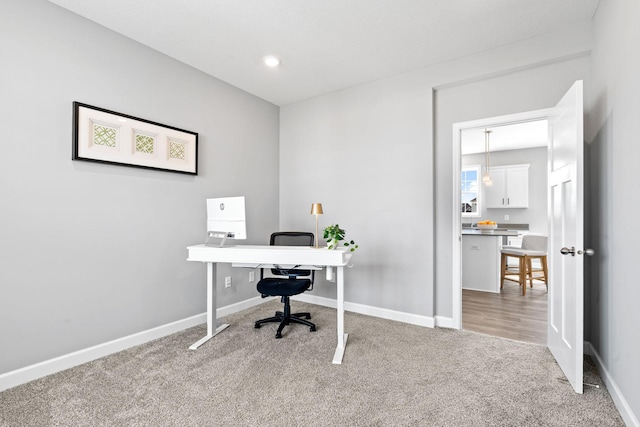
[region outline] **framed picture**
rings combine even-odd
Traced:
[[[79,160],[106,163],[197,175],[197,151],[198,137],[197,133],[88,105],[78,102],[73,102],[73,135],[72,160]]]

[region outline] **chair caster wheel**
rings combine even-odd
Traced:
[[[254,328],[259,329],[261,326],[259,323],[255,323]]]
[[[313,332],[317,331],[316,330],[316,327],[314,326],[315,327],[310,327],[310,331]]]
[[[276,334],[275,338],[277,339],[281,339],[282,337],[283,336],[279,333],[277,334]]]

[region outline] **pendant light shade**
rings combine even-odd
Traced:
[[[485,170],[482,176],[482,181],[484,185],[488,186],[492,186],[492,181],[490,173],[490,157],[489,153],[490,151],[489,140],[489,136],[491,132],[490,130],[485,130]]]

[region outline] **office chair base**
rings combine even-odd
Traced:
[[[303,317],[306,319],[311,319],[311,314],[308,312],[301,312],[297,313],[294,313],[290,315],[299,318]],[[276,311],[274,317],[278,317],[282,318],[284,315],[285,314],[281,311]]]
[[[275,336],[277,339],[282,338],[282,331],[284,327],[293,323],[301,324],[309,327],[311,332],[316,332],[316,324],[304,319],[310,319],[311,317],[310,313],[306,312],[296,313],[286,313],[290,308],[287,301],[284,312],[280,311],[276,311],[275,316],[259,320],[255,322],[254,326],[256,329],[260,328],[262,324],[274,322],[275,323],[280,323]]]

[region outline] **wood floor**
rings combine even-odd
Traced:
[[[500,294],[462,289],[462,327],[466,330],[522,341],[542,344],[546,344],[547,322],[547,291],[544,283],[534,281],[533,288],[528,287],[526,295],[522,296],[519,285],[514,282],[506,282]]]

